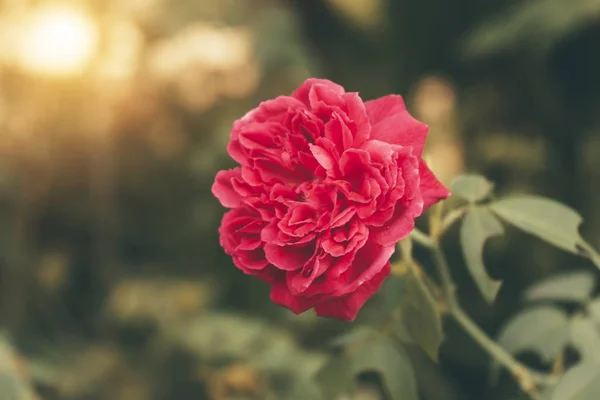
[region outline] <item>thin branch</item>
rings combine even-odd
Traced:
[[[398,246],[401,253],[402,261],[392,266],[392,272],[396,271],[396,275],[404,275],[410,271],[414,274],[415,278],[420,280],[432,296],[441,312],[447,313],[443,291],[434,280],[429,277],[424,271],[422,266],[412,257],[412,236],[407,239],[399,242]],[[428,238],[424,233],[420,233],[424,238]],[[402,264],[404,268],[397,266],[398,264]]]
[[[469,208],[468,206],[464,206],[451,211],[443,218],[441,225],[440,232],[440,236],[465,214]]]
[[[492,357],[500,364],[506,368],[515,378],[523,391],[535,398],[537,397],[537,385],[551,383],[554,379],[552,376],[532,370],[520,362],[510,353],[489,337],[468,315],[462,308],[459,303],[456,294],[456,286],[450,273],[450,269],[444,254],[438,242],[420,231],[415,231],[412,236],[416,242],[428,248],[433,252],[435,264],[441,279],[442,286],[445,296],[448,311],[467,333]]]
[[[435,243],[428,235],[421,231],[416,228],[414,228],[410,235],[410,238],[414,240],[417,243],[421,245],[430,249],[432,249],[435,247]]]

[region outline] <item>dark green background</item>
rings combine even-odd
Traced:
[[[264,392],[281,393],[299,376],[315,367],[327,340],[348,326],[308,315],[296,317],[268,302],[268,287],[238,271],[219,247],[217,230],[223,210],[209,190],[217,170],[234,167],[225,150],[230,124],[260,101],[290,92],[308,76],[329,78],[368,99],[391,93],[405,94],[412,112],[421,81],[429,76],[441,77],[451,96],[445,99],[451,107],[450,133],[432,124],[432,136],[443,142],[445,133],[464,146],[464,169],[484,174],[496,183],[496,193],[527,192],[550,196],[579,210],[586,220],[581,232],[593,244],[600,242],[600,219],[596,211],[600,196],[596,179],[600,176],[600,41],[600,2],[589,0],[418,0],[382,0],[378,15],[344,13],[343,1],[307,0],[182,0],[142,6],[123,0],[119,9],[99,1],[86,3],[99,18],[119,17],[136,23],[145,39],[144,56],[194,23],[204,22],[244,28],[253,35],[252,57],[261,78],[242,98],[218,96],[198,110],[181,103],[174,83],[162,84],[141,67],[122,92],[120,83],[109,88],[92,75],[58,81],[21,72],[10,65],[0,68],[0,98],[4,113],[0,119],[0,325],[29,368],[14,374],[20,381],[32,376],[41,398],[67,400],[267,398]],[[486,307],[466,274],[457,242],[457,229],[452,229],[445,244],[467,309],[491,334],[519,306],[519,292],[534,280],[560,269],[585,266],[585,262],[509,228],[507,237],[491,239],[484,258],[493,277],[506,279],[495,307]],[[501,380],[500,389],[490,390],[486,384],[486,358],[449,322],[447,342],[442,345],[441,374],[425,375],[425,384],[439,385],[442,378],[459,399],[505,399],[511,385]],[[214,383],[233,373],[227,367],[241,362],[246,379],[262,381],[262,394],[216,398]],[[218,71],[211,77],[217,85],[225,79]],[[8,1],[2,1],[0,13],[8,15]],[[184,45],[179,52],[193,53]]]

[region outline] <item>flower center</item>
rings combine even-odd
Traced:
[[[308,278],[312,275],[314,268],[311,266],[308,267],[303,269],[302,272],[302,276],[306,278]]]

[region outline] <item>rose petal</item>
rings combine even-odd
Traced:
[[[449,197],[451,193],[435,176],[423,160],[420,160],[419,167],[420,185],[420,189],[424,204],[423,208],[425,210],[434,204]]]
[[[334,165],[334,160],[330,153],[322,147],[312,144],[309,145],[311,152],[315,158],[319,163],[328,173],[333,171]]]
[[[362,145],[361,148],[366,151],[370,154],[372,159],[376,160],[382,163],[391,161],[391,158],[394,152],[398,150],[397,146],[394,146],[389,143],[383,141],[377,140],[369,140]]]
[[[248,123],[239,133],[239,142],[247,151],[249,153],[253,150],[260,150],[265,151],[272,150],[276,150],[277,144],[275,140],[277,137],[285,133],[285,129],[281,124],[268,122],[264,122],[260,123]]]
[[[232,185],[232,179],[241,177],[241,168],[234,168],[236,169],[219,171],[216,176],[211,189],[213,194],[221,203],[224,207],[231,208],[237,207],[242,203],[242,198],[235,190]]]
[[[375,122],[371,121],[372,127],[370,138],[405,147],[412,147],[414,150],[413,155],[421,156],[429,128],[424,124],[413,118],[405,108],[403,108],[404,104],[400,105],[401,98],[388,96],[372,101],[366,103],[367,110],[368,114],[374,118],[382,118]]]
[[[399,203],[396,206],[394,214],[390,220],[381,228],[371,230],[370,238],[375,242],[383,246],[388,246],[393,245],[408,236],[414,228],[415,224],[415,219],[422,214],[423,208],[423,201],[420,197],[412,201],[407,205]]]
[[[291,294],[297,295],[304,293],[313,282],[317,278],[326,272],[331,263],[331,257],[315,256],[304,268],[303,270],[295,271],[292,273],[288,273],[286,281]]]
[[[281,122],[284,115],[288,114],[289,110],[300,110],[305,108],[305,105],[297,99],[291,96],[279,96],[274,99],[261,102],[258,107],[249,114],[246,115],[245,121],[251,122],[249,121],[262,122],[266,121],[273,122]]]
[[[289,309],[296,314],[299,314],[309,309],[314,307],[319,300],[317,297],[313,297],[307,298],[299,296],[295,296],[290,293],[284,280],[273,284],[271,288],[270,297],[273,302],[281,306],[283,306]]]
[[[353,207],[349,207],[340,212],[340,213],[331,220],[331,224],[330,228],[335,228],[341,226],[342,226],[348,222],[356,213],[356,209]]]
[[[318,109],[323,104],[331,107],[332,106],[341,109],[345,108],[345,103],[342,95],[346,92],[343,88],[337,85],[329,83],[316,83],[311,86],[308,96],[309,98],[309,103],[312,109]]]
[[[331,120],[326,123],[324,130],[325,136],[333,142],[340,151],[350,148],[352,146],[354,139],[350,130],[345,124],[341,117],[335,112],[333,112]]]
[[[262,270],[269,264],[264,258],[264,254],[258,254],[252,258],[252,254],[243,254],[238,256],[234,256],[233,260],[235,265],[246,274],[254,275]]]
[[[390,117],[406,110],[405,102],[400,95],[388,95],[376,99],[365,102],[365,109],[371,124],[374,125]]]
[[[346,102],[347,114],[349,118],[356,126],[353,145],[355,147],[359,147],[368,139],[371,132],[372,126],[367,115],[367,111],[365,105],[360,97],[358,93],[347,93],[343,96]]]
[[[381,271],[389,261],[395,250],[396,243],[390,246],[382,246],[370,241],[369,241],[357,252],[352,264],[346,273],[346,278],[349,284],[333,292],[331,297],[341,297],[358,289],[361,285],[370,280]]]
[[[351,322],[354,321],[358,313],[365,303],[371,297],[378,291],[385,280],[389,275],[391,271],[391,266],[388,261],[379,272],[368,281],[359,286],[354,292],[340,298],[317,304],[315,309],[318,316],[331,317]]]
[[[340,94],[344,94],[344,88],[341,86],[329,80],[325,79],[313,78],[308,78],[292,95],[292,97],[299,100],[306,105],[310,105],[309,95],[311,90],[313,86],[318,85],[326,86]]]
[[[267,243],[264,248],[266,259],[278,268],[285,271],[293,271],[302,268],[308,261],[314,253],[315,249],[315,245],[299,246],[280,246]]]
[[[274,243],[279,245],[278,239],[278,235],[279,231],[277,227],[277,222],[276,220],[272,220],[269,224],[262,229],[261,234],[261,239],[265,242],[270,244]]]

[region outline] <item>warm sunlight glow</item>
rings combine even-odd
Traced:
[[[99,37],[96,25],[89,17],[80,12],[66,8],[54,7],[45,7],[33,12],[26,20],[21,32],[16,51],[17,62],[23,69],[35,73],[56,76],[69,76],[81,72],[91,60],[97,48]]]

